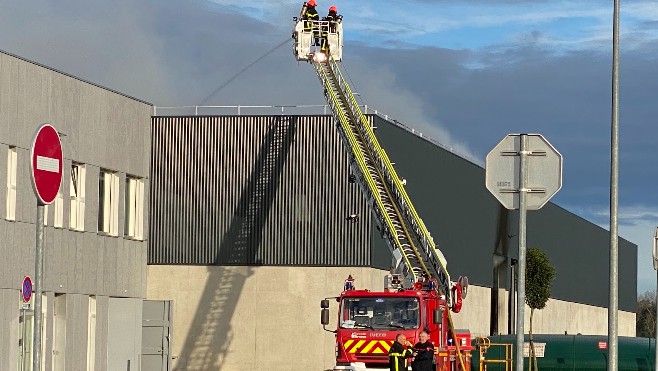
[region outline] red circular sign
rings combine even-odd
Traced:
[[[24,279],[22,289],[22,296],[25,303],[29,302],[31,298],[33,288],[31,278],[27,275]]]
[[[44,124],[38,128],[34,138],[31,149],[31,174],[33,187],[39,203],[45,205],[52,203],[56,197],[59,191],[62,179],[63,157],[61,144],[59,136],[54,127],[48,124]]]

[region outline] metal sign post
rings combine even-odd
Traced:
[[[518,297],[517,312],[516,357],[517,361],[516,366],[517,371],[523,371],[524,352],[523,354],[524,339],[525,279],[526,253],[526,226],[527,206],[526,201],[528,160],[527,162],[528,150],[528,140],[527,135],[523,134],[520,137],[520,149],[519,153],[520,159],[519,188],[519,243],[518,276],[518,288],[517,293]]]
[[[516,332],[516,371],[523,371],[524,355],[523,350],[524,332],[525,282],[527,228],[527,210],[539,210],[562,186],[562,157],[552,145],[542,136],[538,134],[511,134],[506,137],[486,156],[486,188],[508,209],[519,209],[519,241],[517,297]]]
[[[36,230],[36,245],[35,268],[35,285],[36,289],[34,301],[34,308],[33,353],[33,370],[41,370],[41,333],[42,311],[43,272],[43,255],[44,205],[38,204],[37,207]]]
[[[30,166],[33,189],[37,198],[36,237],[34,300],[33,360],[33,370],[41,370],[42,297],[43,283],[43,247],[44,225],[44,206],[53,202],[57,195],[61,186],[63,157],[61,144],[59,136],[54,127],[48,124],[43,124],[37,129],[32,143],[30,157]]]

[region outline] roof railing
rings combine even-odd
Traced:
[[[188,116],[192,115],[197,116],[236,115],[273,115],[277,114],[284,115],[331,115],[331,109],[326,104],[322,105],[225,105],[203,106],[194,105],[184,106],[153,106],[153,116]],[[434,139],[386,114],[371,108],[366,105],[360,105],[364,114],[373,114],[407,131],[412,134],[425,140],[450,152],[478,166],[482,167],[482,165],[457,152],[452,148]],[[357,92],[353,95],[359,95]]]

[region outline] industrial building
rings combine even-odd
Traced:
[[[391,253],[381,237],[361,190],[351,182],[348,158],[331,115],[287,115],[251,116],[157,116],[153,117],[152,186],[148,279],[148,299],[173,300],[173,365],[180,370],[288,369],[292,361],[298,369],[323,370],[334,365],[334,335],[323,331],[319,321],[319,300],[339,295],[348,273],[355,277],[357,286],[382,291],[384,277],[391,263]],[[485,188],[484,169],[399,124],[376,115],[369,116],[378,138],[406,184],[405,188],[446,259],[452,276],[468,275],[471,285],[461,313],[454,316],[458,328],[469,329],[475,336],[508,332],[511,323],[508,295],[513,261],[517,256],[518,212],[505,209]],[[556,277],[548,307],[534,315],[535,333],[607,334],[608,266],[607,255],[609,232],[551,203],[528,215],[528,246],[542,248],[556,267]],[[620,273],[620,313],[620,335],[635,335],[636,245],[620,239]],[[304,349],[305,357],[291,355],[291,349]]]
[[[33,307],[21,301],[22,278],[34,275],[36,199],[29,181],[29,149],[36,127],[49,122],[60,132],[64,154],[64,174],[60,195],[47,209],[45,225],[42,368],[48,370],[232,370],[326,369],[334,363],[334,337],[320,326],[319,300],[338,295],[348,274],[355,276],[357,286],[380,291],[392,259],[361,190],[352,182],[348,158],[331,115],[287,115],[158,116],[150,104],[7,53],[0,53],[0,151],[7,160],[0,168],[0,181],[7,186],[0,198],[3,264],[0,276],[0,350],[0,370],[30,370]],[[484,169],[403,126],[376,115],[367,116],[405,184],[405,188],[446,259],[452,276],[468,275],[471,285],[462,312],[454,317],[458,326],[478,335],[507,332],[511,322],[508,295],[516,255],[517,213],[503,209],[484,187]],[[528,216],[528,246],[542,247],[556,267],[557,276],[547,308],[535,315],[535,332],[598,334],[607,333],[607,260],[608,232],[551,203]],[[635,334],[636,245],[620,239],[620,336]]]
[[[24,277],[35,275],[35,228],[37,204],[30,177],[30,149],[36,129],[43,123],[50,123],[59,132],[63,149],[62,182],[59,194],[53,203],[46,207],[45,219],[42,312],[42,370],[139,370],[142,333],[142,304],[146,296],[147,224],[147,204],[149,185],[150,121],[152,108],[150,104],[4,52],[0,52],[0,153],[3,159],[0,169],[0,180],[5,187],[0,198],[0,254],[4,257],[0,271],[0,357],[0,370],[32,370],[32,329],[34,314],[33,302],[23,304],[21,290]]]

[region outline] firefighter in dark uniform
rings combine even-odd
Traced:
[[[412,356],[412,344],[406,340],[406,336],[400,332],[396,337],[396,339],[389,350],[389,357],[390,371],[407,371],[407,363],[406,359]]]
[[[316,25],[313,24],[313,21],[319,21],[319,15],[316,9],[317,4],[316,0],[309,0],[306,4],[306,10],[303,16],[304,21],[304,31],[313,31],[315,41],[314,45],[320,45],[320,35]]]
[[[328,32],[336,33],[336,24],[342,20],[342,16],[338,15],[336,6],[332,5],[329,9],[329,13],[323,20],[328,22],[328,29],[321,30],[322,34],[321,35],[321,50],[324,52],[328,51]]]
[[[342,21],[342,16],[337,14],[337,8],[335,5],[331,5],[333,6],[330,6],[328,14],[326,18],[325,19],[330,22],[329,23],[330,32],[336,32],[336,24]]]
[[[414,345],[413,350],[413,354],[412,371],[432,371],[435,369],[434,364],[435,355],[434,354],[434,348],[433,344],[429,340],[429,335],[427,331],[422,331],[419,336],[420,341]]]

